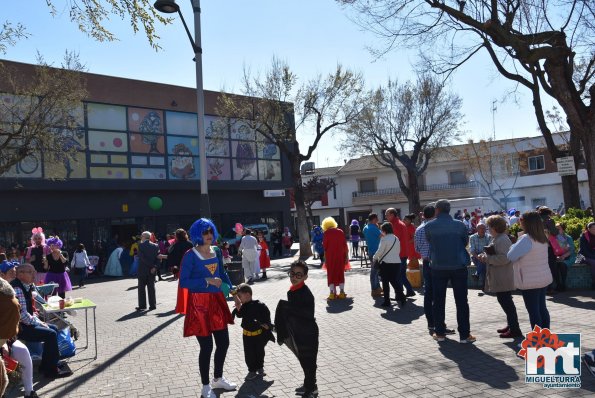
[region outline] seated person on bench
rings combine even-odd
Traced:
[[[36,313],[33,301],[35,270],[33,266],[29,264],[23,264],[18,267],[16,278],[11,283],[15,291],[18,300],[21,306],[20,321],[18,337],[19,339],[32,342],[43,342],[44,344],[41,364],[39,370],[47,377],[51,378],[66,377],[71,375],[72,373],[65,363],[59,361],[59,352],[57,340],[57,328],[53,325],[41,321],[38,317]]]

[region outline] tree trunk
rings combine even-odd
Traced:
[[[294,186],[294,199],[296,208],[297,220],[297,225],[300,247],[300,259],[305,260],[312,255],[311,251],[307,219],[306,208],[304,198],[304,193],[300,169],[300,161],[298,156],[290,160],[292,165],[292,174]]]
[[[417,216],[421,210],[420,198],[419,183],[418,177],[415,169],[411,170],[407,169],[408,186],[409,190],[409,194],[407,198],[408,199],[409,213],[413,213]],[[401,215],[402,218],[405,215]]]
[[[588,176],[589,185],[589,196],[590,202],[589,206],[593,207],[595,203],[595,135],[595,125],[591,124],[589,132],[582,137],[581,142],[582,142],[585,155],[585,163]]]
[[[306,206],[306,210],[308,215],[307,219],[307,223],[308,231],[311,231],[313,226],[313,220],[314,218],[312,209],[312,205],[308,205],[310,206]]]
[[[562,183],[562,187],[564,204],[564,208],[567,210],[570,208],[580,208],[580,196],[578,184],[578,178],[576,174],[575,175],[561,176]]]

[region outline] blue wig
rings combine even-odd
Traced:
[[[193,223],[188,232],[190,237],[191,242],[195,245],[204,245],[203,237],[203,233],[209,229],[213,230],[213,243],[218,239],[218,233],[216,227],[210,219],[202,218]]]

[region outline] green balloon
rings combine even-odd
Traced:
[[[148,204],[151,209],[155,211],[159,210],[161,209],[163,205],[163,201],[162,200],[160,197],[152,197],[148,200]]]

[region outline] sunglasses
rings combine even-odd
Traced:
[[[298,272],[288,271],[288,276],[293,277],[295,277],[297,279],[302,279],[304,276],[304,274],[300,272]]]

